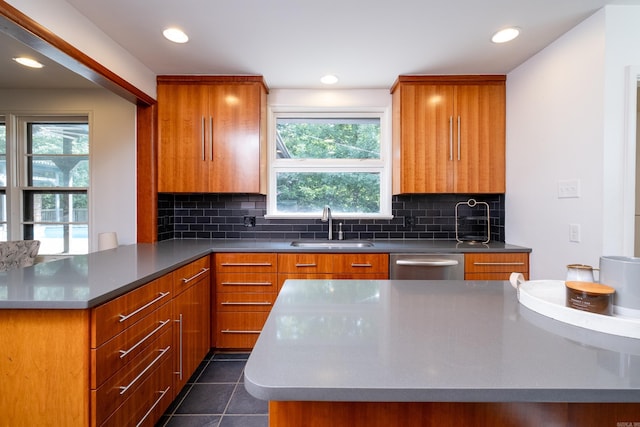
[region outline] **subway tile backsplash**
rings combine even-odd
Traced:
[[[327,224],[320,221],[321,211],[316,219],[265,219],[266,207],[266,196],[249,194],[160,194],[158,200],[158,240],[175,239],[261,239],[268,240],[325,239],[327,235]],[[465,202],[458,206],[458,237],[469,240],[480,240],[486,237],[486,207],[482,202],[471,208],[466,203],[469,199],[488,203],[490,216],[490,235],[492,241],[505,241],[505,225],[504,194],[474,195],[447,194],[443,195],[407,195],[393,196],[392,203],[393,220],[380,220],[334,219],[334,238],[337,238],[338,223],[343,222],[344,239],[427,239],[456,240],[456,203]],[[245,227],[244,217],[255,217],[255,226]]]

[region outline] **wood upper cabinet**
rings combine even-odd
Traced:
[[[158,76],[158,115],[159,137],[158,166],[158,191],[171,193],[188,192],[254,193],[266,193],[266,103],[267,89],[261,76]]]
[[[392,88],[393,104],[393,193],[505,193],[505,76],[400,76]]]

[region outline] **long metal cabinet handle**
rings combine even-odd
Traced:
[[[132,312],[128,314],[120,314],[119,317],[120,317],[119,322],[123,322],[142,311],[143,310],[154,304],[165,297],[166,296],[170,294],[170,292],[163,293],[161,292],[158,297]]]
[[[365,268],[372,267],[372,264],[368,263],[353,263],[352,262],[351,267],[363,267]]]
[[[233,334],[259,334],[262,332],[258,330],[236,330],[224,329],[226,330],[221,330],[222,333]]]
[[[213,143],[213,130],[214,132],[213,125],[213,119],[211,115],[210,117],[210,132],[209,136],[210,148],[210,153],[211,161],[213,161],[214,150]]]
[[[451,115],[449,118],[449,134],[450,156],[450,160],[453,160],[453,118]]]
[[[206,153],[205,134],[205,127],[206,125],[205,118],[203,115],[202,119],[201,132],[201,138],[202,156],[202,160],[205,161],[206,159]]]
[[[181,312],[179,315],[179,320],[174,320],[179,323],[179,371],[174,373],[179,376],[179,380],[182,380],[183,376],[183,315]]]
[[[221,305],[234,306],[244,305],[249,306],[267,306],[272,305],[271,302],[266,301],[262,302],[232,302],[226,301],[228,302],[221,302]]]
[[[503,266],[516,265],[520,266],[526,264],[523,262],[475,262],[472,264],[479,266]]]
[[[245,267],[260,266],[270,266],[273,264],[269,262],[265,262],[263,263],[222,263],[221,266],[226,267],[234,267],[241,266]]]
[[[295,267],[317,267],[317,264],[315,263],[297,263],[296,262]]]
[[[221,284],[224,286],[270,286],[273,284],[270,282],[222,282]]]
[[[460,116],[458,116],[457,121],[457,160],[459,161],[461,160],[461,156],[460,152],[461,148],[461,133],[460,135],[461,127],[461,120]]]
[[[437,259],[432,260],[397,260],[396,263],[397,265],[412,266],[433,266],[437,267],[446,266],[454,266],[459,264],[457,260]]]
[[[147,418],[155,408],[160,402],[171,387],[169,385],[164,391],[159,391],[160,395],[160,396],[154,403],[151,407],[140,420],[136,425],[136,427],[138,427],[142,425]]]
[[[180,279],[182,280],[183,284],[185,284],[199,277],[209,271],[209,268],[202,268],[201,271],[192,276],[188,278],[184,278]]]
[[[163,328],[166,324],[170,322],[170,318],[165,321],[159,321],[160,325],[157,327],[147,335],[127,350],[119,350],[121,359],[125,357],[132,351],[144,342]]]
[[[128,391],[148,370],[152,368],[155,363],[162,358],[165,353],[172,347],[168,345],[165,349],[157,350],[161,353],[142,371],[126,386],[119,386],[120,391],[120,395],[122,395]]]

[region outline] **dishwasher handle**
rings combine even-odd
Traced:
[[[423,259],[396,259],[396,265],[409,266],[424,266],[439,267],[454,266],[459,264],[458,260],[444,259],[431,259],[427,260]]]

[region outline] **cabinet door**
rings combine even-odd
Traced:
[[[400,89],[400,133],[394,142],[394,156],[398,155],[400,160],[399,168],[394,171],[394,178],[400,178],[394,181],[394,193],[434,193],[449,192],[453,182],[454,134],[454,86],[444,85],[407,84]]]
[[[453,193],[505,193],[505,88],[503,84],[487,84],[485,85],[461,85],[456,88],[456,99],[455,126],[454,157],[455,175]]]
[[[158,163],[158,192],[200,192],[207,191],[208,172],[207,151],[207,129],[209,125],[208,100],[208,93],[199,85],[158,85],[158,110],[159,140]]]
[[[176,376],[175,389],[180,390],[207,354],[209,350],[210,334],[210,287],[209,280],[201,280],[173,299],[174,325],[175,370]]]
[[[210,86],[209,91],[209,125],[207,138],[210,138],[209,154],[208,188],[210,192],[251,193],[258,193],[261,189],[261,158],[264,153],[263,141],[260,122],[261,112],[262,87],[258,84],[222,84]]]

